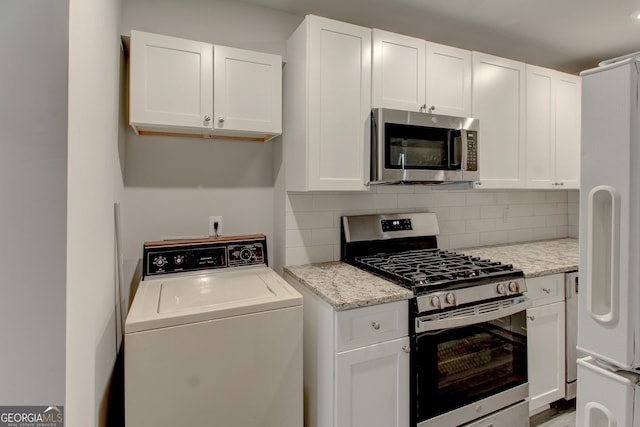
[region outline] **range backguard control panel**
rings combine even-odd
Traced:
[[[382,231],[384,232],[397,231],[412,230],[411,219],[407,218],[401,219],[385,219],[381,220]]]

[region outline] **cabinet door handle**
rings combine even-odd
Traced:
[[[543,292],[548,293],[546,294],[550,294],[551,293],[551,289],[549,288],[542,288]]]
[[[527,315],[527,318],[531,320],[532,321],[536,320],[535,319],[535,316],[533,315]]]
[[[209,115],[205,115],[204,117],[204,121],[207,122],[208,122],[212,119],[211,118]]]
[[[407,345],[406,345],[402,347],[402,350],[406,353],[410,353],[410,347]]]
[[[435,105],[433,105],[429,107],[428,112],[430,113],[434,112],[436,108]]]
[[[374,328],[372,329],[379,330],[380,328],[380,323],[374,321],[374,322],[371,323],[371,326]]]

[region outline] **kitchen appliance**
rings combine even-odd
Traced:
[[[303,421],[302,382],[302,296],[267,266],[266,239],[263,235],[150,242],[144,244],[143,275],[125,323],[125,417],[127,427],[224,426],[300,427]]]
[[[619,61],[608,61],[597,68],[582,72],[582,144],[581,148],[580,235],[580,284],[578,319],[578,349],[592,356],[578,361],[577,421],[579,426],[640,426],[640,409],[638,391],[640,368],[640,211],[640,89],[639,85],[640,57],[639,53]]]
[[[438,249],[436,236],[439,232],[436,215],[432,213],[408,213],[404,214],[342,216],[342,260],[413,290],[415,296],[410,300],[409,323],[411,350],[411,395],[410,399],[412,426],[457,426],[472,422],[497,427],[528,426],[528,398],[526,312],[531,303],[523,294],[526,290],[523,272],[507,265]]]
[[[456,117],[419,112],[374,108],[371,114],[371,184],[392,183],[436,183],[466,181],[475,181],[479,180],[478,163],[478,131],[479,123],[477,119]]]
[[[565,361],[565,396],[564,400],[570,400],[576,398],[577,382],[577,359],[587,355],[577,350],[577,328],[579,284],[579,273],[575,271],[565,273]]]

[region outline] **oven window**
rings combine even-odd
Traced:
[[[523,323],[512,320],[515,315],[489,322],[453,329],[447,329],[421,335],[416,338],[416,350],[414,368],[417,391],[417,416],[419,421],[442,414],[527,382],[526,338],[525,331],[520,328]]]
[[[457,165],[455,157],[460,155],[456,152],[454,140],[456,131],[447,129],[408,125],[403,125],[392,123],[385,123],[385,130],[385,167],[393,169],[436,169],[440,170],[453,169],[459,169],[459,161]]]

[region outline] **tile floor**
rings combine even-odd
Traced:
[[[576,423],[575,400],[569,405],[562,408],[551,408],[536,415],[530,418],[530,427],[576,427]]]

